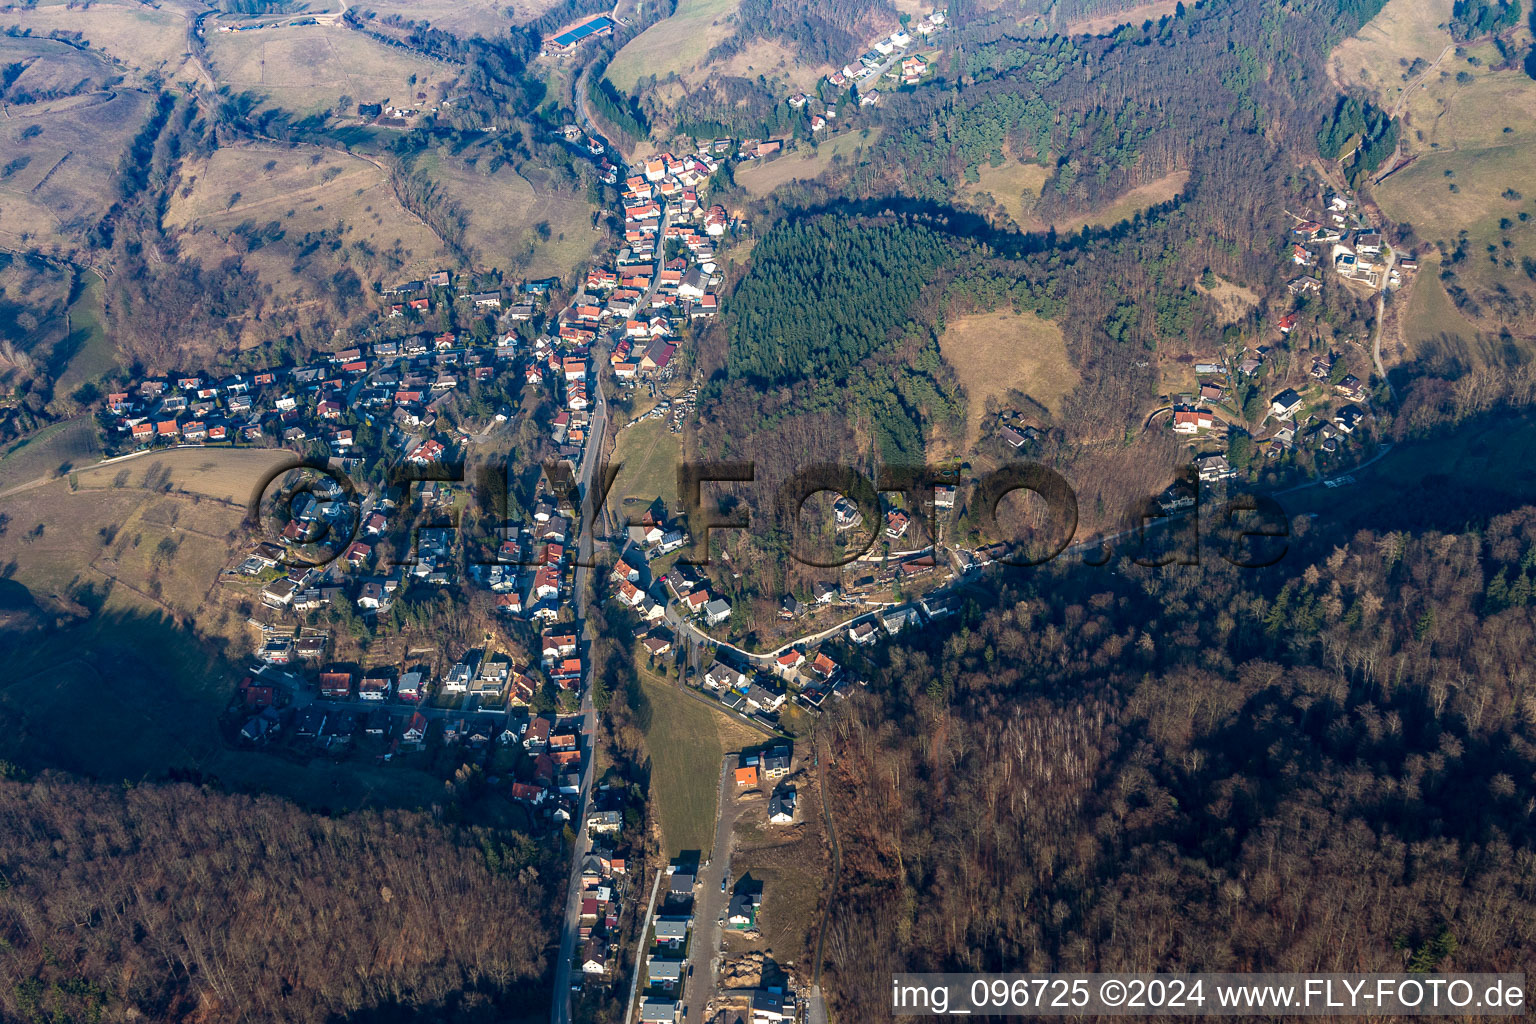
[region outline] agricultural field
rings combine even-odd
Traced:
[[[0,498],[14,490],[56,477],[63,471],[93,462],[100,450],[94,423],[88,415],[51,425],[11,445],[0,454]]]
[[[83,5],[67,0],[41,0],[33,5],[10,7],[2,18],[5,25],[31,30],[35,36],[44,36],[53,31],[82,33],[85,44],[104,53],[141,81],[143,76],[152,73],[174,80],[198,78],[188,45],[188,34],[194,13],[207,9],[189,0],[169,0],[151,5],[110,0]]]
[[[159,451],[153,451],[80,470],[74,475],[81,492],[128,488],[171,490],[241,506],[242,512],[252,497],[255,489],[275,467],[296,462],[294,453],[278,449],[256,448],[213,448],[190,447]]]
[[[720,768],[725,753],[762,743],[763,735],[678,688],[674,683],[646,666],[643,651],[637,668],[647,706],[643,719],[646,744],[652,759],[652,783],[667,855],[672,856],[683,850],[708,850],[713,840]]]
[[[55,361],[66,360],[56,382],[56,391],[67,396],[82,384],[97,380],[121,365],[118,354],[107,335],[104,322],[104,281],[93,273],[79,272],[69,310],[69,332],[55,350]]]
[[[682,449],[680,435],[671,434],[665,418],[651,419],[626,428],[619,433],[612,464],[622,466],[609,493],[608,503],[612,514],[622,523],[633,514],[637,515],[659,498],[669,510],[678,504],[677,485],[677,468],[681,461]]]
[[[300,116],[323,115],[337,108],[340,99],[347,96],[353,104],[368,102],[404,105],[431,104],[457,79],[460,69],[383,44],[359,32],[323,25],[281,27],[239,32],[208,32],[207,45],[211,70],[217,84],[238,92],[248,91],[261,95],[267,106],[282,108]],[[416,99],[418,92],[427,94],[424,100]]]
[[[1450,34],[1444,27],[1451,19],[1452,0],[1389,0],[1382,10],[1355,35],[1341,42],[1329,56],[1329,74],[1341,87],[1364,89],[1373,94],[1375,102],[1390,109],[1400,101],[1409,86],[1452,45]]]
[[[967,397],[966,447],[974,446],[990,403],[1005,404],[1011,391],[1024,393],[1055,414],[1060,411],[1062,401],[1078,383],[1079,377],[1068,356],[1060,326],[1029,313],[1019,314],[1008,310],[966,316],[950,319],[939,341],[942,356],[955,370]]]
[[[1403,322],[1404,341],[1413,349],[1428,341],[1446,336],[1471,338],[1477,333],[1477,327],[1456,310],[1439,279],[1440,259],[1436,256],[1424,260],[1417,276],[1413,281]]]
[[[758,161],[739,167],[735,172],[736,181],[752,196],[762,196],[791,181],[815,179],[839,160],[850,163],[860,162],[864,152],[871,150],[878,144],[881,128],[841,132],[824,141],[814,149],[803,143],[800,150],[765,161]]]
[[[1420,241],[1436,243],[1447,256],[1441,265],[1455,273],[1449,287],[1460,289],[1469,301],[1461,312],[1488,332],[1507,327],[1527,337],[1536,288],[1524,268],[1536,255],[1536,81],[1517,70],[1489,71],[1493,47],[1470,47],[1463,56],[1449,55],[1426,88],[1413,92],[1406,105],[1412,163],[1385,178],[1375,189],[1375,198],[1386,216],[1400,224],[1410,224]]]
[[[1506,336],[1484,328],[1457,309],[1438,277],[1439,257],[1424,259],[1399,325],[1403,357],[1437,373],[1457,374],[1484,367],[1498,367],[1526,361],[1536,356],[1536,346],[1528,334],[1512,332]]]
[[[593,209],[584,196],[558,187],[536,185],[507,165],[492,173],[460,157],[432,151],[417,158],[412,169],[425,172],[467,215],[464,240],[477,265],[499,268],[513,277],[538,277],[569,274],[576,264],[588,257],[600,237],[592,228]]]
[[[60,41],[44,38],[0,35],[0,65],[22,64],[22,68],[4,92],[6,103],[23,105],[41,100],[98,92],[112,88],[122,77],[121,72],[100,55]]]
[[[1411,98],[1408,114],[1416,160],[1381,182],[1375,195],[1384,212],[1395,221],[1410,223],[1424,240],[1453,240],[1463,227],[1479,239],[1487,236],[1500,219],[1532,208],[1524,196],[1536,201],[1536,175],[1531,158],[1536,157],[1536,82],[1517,70],[1492,72],[1467,65],[1463,59],[1451,58],[1445,62],[1451,74],[1464,73],[1471,79],[1464,83],[1438,82]],[[1522,200],[1507,195],[1510,190],[1521,193]]]
[[[663,836],[663,853],[673,857],[684,850],[709,850],[713,840],[720,769],[724,752],[713,719],[723,716],[641,667],[642,690],[647,704],[645,739],[651,758],[652,791]]]
[[[79,584],[114,582],[158,606],[160,611],[182,617],[204,613],[207,593],[230,556],[229,535],[241,525],[254,481],[236,484],[229,467],[167,469],[166,465],[146,458],[70,473],[62,478],[33,487],[35,465],[16,475],[17,486],[0,497],[0,509],[8,518],[6,532],[0,536],[0,553],[14,568],[13,578],[40,594],[63,596]],[[71,423],[61,433],[45,439],[52,462],[76,425]],[[238,496],[208,495],[191,488],[200,486]],[[175,489],[181,481],[192,485],[185,492]]]
[[[44,102],[7,105],[8,117],[0,121],[0,244],[67,255],[80,249],[86,231],[96,224],[111,204],[109,182],[129,141],[142,125],[148,110],[148,95],[128,88],[109,93],[88,93]],[[0,64],[13,58],[4,45],[19,41],[0,38]],[[48,41],[25,40],[37,45]]]
[[[288,147],[253,144],[217,150],[212,156],[189,166],[165,216],[165,227],[175,233],[184,251],[209,266],[237,254],[273,287],[273,304],[302,302],[315,296],[314,280],[329,277],[344,265],[356,270],[365,287],[373,280],[419,277],[449,261],[451,255],[436,234],[397,200],[387,171],[368,160],[319,147]],[[339,255],[322,246],[306,263],[296,262],[305,235],[326,231],[344,244]]]
[[[641,77],[665,78],[674,73],[683,75],[700,65],[705,54],[714,46],[728,37],[732,30],[731,18],[739,4],[739,0],[679,0],[675,12],[668,18],[652,26],[630,41],[617,53],[607,69],[606,77],[621,92],[632,93]]]

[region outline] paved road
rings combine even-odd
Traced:
[[[630,988],[626,1008],[626,1024],[633,1020],[638,1004],[636,996],[639,988],[639,981],[645,969],[645,957],[650,924],[653,916],[661,882],[666,873],[659,866],[655,872],[655,878],[646,913],[641,925],[636,942],[636,951]]]
[[[828,1015],[824,997],[820,985],[813,985],[807,1005],[807,1024],[828,1024]]]
[[[704,1007],[714,995],[715,969],[718,963],[723,928],[719,922],[729,903],[729,893],[721,893],[720,881],[731,876],[730,863],[734,826],[742,810],[734,792],[731,758],[727,756],[722,762],[718,791],[716,832],[707,867],[700,866],[698,894],[695,899],[693,933],[690,940],[688,963],[691,974],[684,991],[685,1021],[704,1021]]]
[[[580,869],[592,846],[584,825],[589,800],[593,765],[593,743],[596,718],[592,700],[591,658],[589,652],[580,713],[581,730],[585,752],[577,814],[575,819],[577,833],[568,883],[568,891],[551,1013],[552,1024],[566,1024],[570,1020],[571,968],[578,934],[581,892]],[[600,375],[594,374],[595,404],[588,439],[577,475],[577,482],[584,512],[591,512],[585,507],[604,441],[607,419],[607,408]],[[595,540],[594,515],[583,513],[577,547],[578,561],[574,582],[574,593],[588,651],[594,640],[586,614],[591,594],[590,564]]]
[[[576,839],[568,885],[568,892],[551,1011],[551,1024],[567,1024],[570,1020],[572,958],[579,929],[580,868],[591,847],[584,825],[591,787],[596,716],[592,701],[591,657],[589,653],[580,714],[586,752],[583,764]],[[589,651],[594,640],[587,615],[592,589],[592,564],[596,538],[598,509],[594,505],[596,498],[592,485],[603,454],[608,422],[608,412],[600,369],[603,353],[600,346],[593,346],[590,353],[595,401],[581,464],[575,477],[583,513],[577,547],[577,566],[573,582],[578,613],[583,623],[583,636]],[[585,95],[580,83],[585,76],[585,70],[576,80],[578,110],[585,116]],[[621,159],[613,153],[622,180],[625,170]],[[612,143],[592,133],[612,153]],[[585,296],[584,282],[579,284],[575,296]]]

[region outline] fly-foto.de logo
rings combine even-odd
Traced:
[[[928,545],[983,553],[986,562],[1023,569],[1071,555],[1090,565],[1104,565],[1124,556],[1144,566],[1193,565],[1212,554],[1237,567],[1260,568],[1276,564],[1288,549],[1289,520],[1280,504],[1268,495],[1215,493],[1189,471],[1161,495],[1133,503],[1113,531],[1079,538],[1078,495],[1061,473],[1035,462],[1015,462],[966,478],[950,467],[886,465],[873,475],[830,462],[804,467],[782,480],[762,480],[752,462],[681,462],[676,468],[678,503],[667,515],[677,526],[680,564],[708,566],[711,535],[719,531],[774,532],[773,550],[806,567],[835,568],[877,556],[896,538],[926,538]],[[619,539],[630,529],[654,523],[648,509],[603,517],[623,464],[600,462],[589,486],[578,480],[569,461],[545,462],[531,504],[520,501],[504,463],[399,465],[372,487],[320,461],[296,461],[270,470],[254,488],[246,520],[291,566],[326,566],[353,551],[371,522],[386,517],[398,542],[390,546],[388,565],[416,565],[425,535],[437,558],[457,550],[466,565],[538,567],[546,557],[515,540],[520,525],[511,511],[532,508],[525,518],[545,523],[555,516],[569,527],[556,535],[570,548],[574,566],[599,567],[595,554],[575,543],[578,522],[605,522]],[[805,514],[818,500],[833,510],[836,543],[829,543]],[[757,503],[719,501],[721,490],[749,487],[768,498]],[[486,513],[465,520],[466,494]],[[459,533],[462,544],[443,540]]]

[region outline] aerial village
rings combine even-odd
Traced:
[[[824,79],[834,89],[855,88],[859,106],[875,106],[880,102],[879,83],[885,79],[907,86],[919,84],[930,73],[933,57],[909,52],[914,43],[939,33],[945,27],[946,17],[944,10],[936,10],[887,35],[874,40],[866,51]],[[837,116],[837,104],[827,104],[824,111],[818,111],[807,93],[797,92],[787,99],[792,109],[807,111],[812,133],[828,129]]]
[[[267,533],[234,559],[223,582],[248,592],[256,662],[236,701],[242,741],[343,752],[362,742],[385,759],[438,742],[484,750],[515,743],[534,754],[534,771],[515,792],[551,824],[568,819],[582,752],[542,742],[539,732],[562,737],[560,716],[579,707],[586,666],[574,596],[574,498],[542,479],[529,505],[501,523],[491,543],[466,543],[446,521],[466,503],[468,487],[432,476],[439,467],[461,464],[512,427],[529,391],[549,399],[548,440],[555,454],[573,469],[586,463],[603,378],[622,390],[668,381],[691,322],[718,313],[716,249],[737,229],[727,212],[699,195],[733,141],[716,139],[688,155],[657,154],[623,178],[594,139],[583,144],[618,190],[623,240],[566,290],[558,279],[505,282],[460,279],[448,271],[381,288],[380,322],[397,335],[343,349],[309,363],[213,377],[191,372],[146,379],[107,395],[98,417],[110,453],[183,445],[281,447],[370,484],[359,487],[321,476],[275,504]],[[1001,557],[1002,547],[966,548],[943,535],[955,508],[955,488],[940,486],[920,508],[882,499],[879,521],[869,525],[846,498],[834,507],[838,533],[873,526],[876,544],[836,578],[782,598],[774,649],[753,655],[725,643],[735,624],[728,578],[741,576],[725,553],[714,576],[667,557],[690,543],[685,521],[658,504],[625,528],[606,580],[606,602],[632,613],[636,647],[652,660],[690,658],[685,682],[732,714],[774,728],[787,702],[812,713],[854,681],[841,668],[840,644],[856,649],[949,614],[948,587]],[[410,589],[462,586],[487,595],[496,625],[480,643],[381,664],[336,641],[358,621],[401,620],[397,607]],[[1301,443],[1329,455],[1370,416],[1367,387],[1330,353],[1312,356],[1307,381],[1267,395],[1266,434],[1251,440],[1270,459]],[[1397,260],[1345,195],[1323,195],[1328,220],[1298,222],[1293,259],[1313,271],[1327,246],[1332,269],[1359,288],[1389,286],[1412,261]],[[1215,442],[1237,387],[1262,382],[1268,350],[1260,345],[1194,365],[1199,389],[1171,406],[1170,428],[1198,445]],[[446,303],[495,323],[495,330],[430,333],[413,329]],[[1037,441],[1038,429],[1004,412],[993,433],[1005,454]],[[1238,472],[1221,447],[1196,452],[1201,481],[1221,482]],[[383,486],[383,467],[408,468],[421,478],[405,488]],[[1292,281],[1296,295],[1316,293],[1317,276]],[[1297,327],[1299,310],[1276,322],[1282,336]]]
[[[1292,213],[1295,224],[1284,244],[1285,259],[1299,273],[1287,283],[1288,308],[1270,321],[1270,328],[1287,344],[1283,371],[1277,367],[1275,344],[1253,339],[1215,356],[1193,360],[1195,390],[1174,396],[1165,411],[1171,431],[1189,441],[1199,481],[1210,485],[1230,479],[1303,451],[1319,471],[1348,464],[1350,437],[1371,420],[1371,392],[1363,377],[1370,373],[1370,339],[1345,338],[1325,341],[1309,314],[1323,287],[1325,273],[1357,299],[1365,300],[1402,285],[1403,275],[1417,271],[1417,260],[1395,252],[1353,198],[1326,188],[1319,193],[1316,220]],[[1192,506],[1191,496],[1177,485],[1160,499],[1166,512]],[[1355,352],[1346,360],[1333,345],[1338,341]],[[1324,484],[1337,487],[1350,482],[1347,474]],[[1022,438],[1005,430],[1004,437],[1017,448]],[[1261,409],[1249,404],[1257,393],[1262,399]],[[1260,426],[1250,435],[1243,421]],[[1297,331],[1308,333],[1298,346]]]

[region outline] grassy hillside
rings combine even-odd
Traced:
[[[1078,383],[1078,374],[1068,358],[1061,327],[1030,313],[1018,314],[1006,310],[991,313],[958,317],[949,321],[940,339],[941,354],[954,369],[966,391],[967,416],[966,445],[973,446],[990,403],[1006,404],[1009,393],[1017,390],[1054,412],[1059,411],[1064,398]]]
[[[7,116],[0,125],[0,243],[19,249],[38,249],[67,255],[81,251],[87,231],[99,222],[111,202],[109,182],[128,143],[143,123],[150,101],[145,93],[126,89],[112,92],[90,93],[43,102],[7,105]],[[4,52],[10,40],[0,39],[0,64],[23,54]]]
[[[673,73],[683,74],[695,68],[711,47],[725,39],[732,31],[728,20],[739,4],[739,0],[679,0],[675,12],[669,17],[647,29],[628,43],[616,54],[607,71],[607,78],[621,91],[632,92],[642,76],[664,78]]]
[[[459,69],[378,42],[361,33],[320,24],[239,32],[209,32],[207,47],[216,84],[261,95],[267,104],[303,115],[323,113],[336,107],[341,96],[351,97],[353,104],[365,102],[415,106],[417,93],[426,93],[428,101],[435,102],[440,90],[458,78]]]
[[[386,170],[367,160],[323,148],[247,145],[221,149],[183,169],[184,188],[178,190],[166,211],[165,226],[176,236],[186,253],[210,265],[237,254],[273,288],[270,302],[276,307],[315,299],[318,286],[346,267],[356,272],[365,288],[373,281],[420,276],[452,259],[449,252],[432,230],[401,206]],[[310,242],[320,235],[340,243],[339,250]]]

